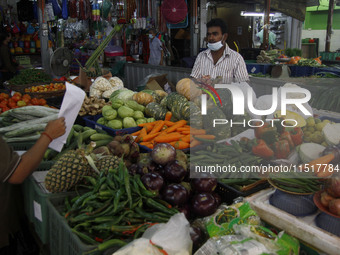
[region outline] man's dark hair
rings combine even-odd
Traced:
[[[227,27],[226,23],[221,19],[217,18],[215,19],[213,19],[208,22],[206,26],[208,27],[206,28],[213,27],[220,27],[221,29],[222,34],[228,33],[227,32]]]

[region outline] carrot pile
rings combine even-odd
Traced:
[[[135,140],[138,143],[151,149],[158,143],[168,143],[172,145],[175,149],[185,149],[194,147],[200,144],[199,138],[204,139],[215,139],[215,135],[207,135],[206,130],[202,129],[196,129],[187,125],[187,121],[181,120],[174,122],[170,121],[172,115],[170,111],[165,115],[165,120],[160,120],[148,123],[144,123],[139,125],[142,129],[132,134],[133,136],[137,136]]]

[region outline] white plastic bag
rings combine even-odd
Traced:
[[[188,255],[192,253],[192,241],[190,235],[190,225],[183,213],[177,213],[169,219],[168,223],[163,223],[155,225],[148,229],[146,231],[140,239],[135,240],[114,253],[114,255],[120,255],[137,254],[141,255],[145,254],[158,255],[162,255],[161,250],[165,250],[169,255]]]

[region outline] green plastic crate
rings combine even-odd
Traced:
[[[17,142],[13,142],[15,143],[8,143],[13,149],[15,151],[26,151],[30,149],[34,144],[34,142],[27,142],[23,143]]]
[[[320,51],[321,61],[325,60],[332,61],[336,60],[336,57],[340,56],[340,52],[321,52]]]
[[[79,255],[87,251],[94,249],[96,246],[84,244],[76,235],[72,233],[71,229],[67,223],[64,217],[62,217],[60,213],[64,207],[64,200],[67,195],[58,195],[60,196],[49,197],[48,202],[47,200],[49,223],[49,237],[50,255]],[[73,196],[69,194],[70,198]],[[72,195],[75,196],[75,194]]]
[[[26,214],[30,222],[32,222],[34,226],[36,232],[43,244],[47,244],[49,241],[49,231],[48,227],[49,221],[48,215],[47,202],[48,198],[62,195],[64,196],[74,194],[74,192],[68,192],[56,194],[50,193],[45,193],[44,191],[31,175],[30,177],[26,179],[23,186],[24,194],[24,206]],[[54,162],[48,161],[43,163],[38,167],[37,171],[42,171],[50,169]]]

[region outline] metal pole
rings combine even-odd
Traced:
[[[330,51],[331,36],[332,30],[333,15],[334,7],[334,0],[329,0],[328,18],[327,23],[326,41],[325,47],[325,51],[328,52]]]
[[[46,0],[38,0],[39,25],[40,29],[39,33],[41,46],[41,54],[42,66],[46,73],[47,73],[51,74],[50,67],[50,53],[48,47],[48,27],[47,23],[44,19],[45,1]]]
[[[263,41],[262,48],[266,50],[269,46],[269,29],[270,23],[269,19],[270,11],[270,0],[265,0],[265,4],[264,19],[263,37]]]

